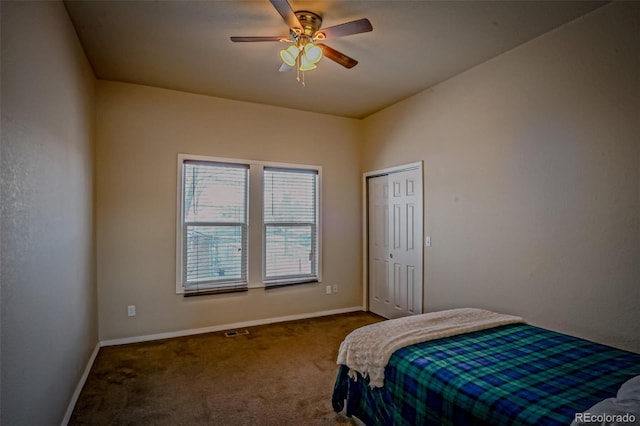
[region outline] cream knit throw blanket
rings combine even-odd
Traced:
[[[462,308],[417,315],[384,321],[359,328],[350,333],[341,344],[337,360],[337,364],[343,364],[350,368],[350,377],[356,377],[354,371],[360,373],[364,378],[369,377],[369,387],[382,387],[384,383],[384,370],[392,354],[402,347],[422,342],[508,324],[524,322],[522,318],[474,308]]]

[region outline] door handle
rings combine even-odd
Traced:
[[[393,258],[393,254],[391,252],[389,256],[391,257],[389,258]]]

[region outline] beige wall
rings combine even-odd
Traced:
[[[478,306],[521,315],[532,323],[640,352],[640,170],[640,21],[638,4],[616,3],[603,8],[370,117],[364,121],[363,169],[367,171],[418,160],[424,160],[425,192],[425,235],[432,235],[433,247],[425,249],[425,306],[428,311],[465,306]]]
[[[97,196],[98,276],[100,322],[100,339],[105,340],[139,336],[360,306],[362,302],[361,274],[358,121],[354,120],[128,84],[100,81],[98,85],[96,173]],[[245,293],[185,298],[175,292],[176,181],[177,153],[257,160],[321,165],[323,169],[323,284],[290,287],[274,290],[252,289]],[[328,284],[339,284],[338,294],[324,295],[324,286]],[[127,307],[130,303],[137,305],[137,316],[127,318]]]
[[[1,398],[2,402],[0,423],[5,426],[60,424],[77,384],[98,341],[94,250],[93,186],[94,78],[63,5],[59,2],[3,2],[1,6],[2,48],[1,90],[2,98],[1,194],[1,265],[0,269],[2,318]]]

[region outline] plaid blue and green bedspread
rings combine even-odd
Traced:
[[[335,412],[343,411],[345,399],[347,416],[354,415],[368,425],[570,425],[576,412],[584,412],[597,402],[615,395],[621,384],[632,377],[640,374],[640,355],[525,324],[513,324],[413,345],[397,350],[392,356],[385,370],[385,383],[383,388],[371,388],[360,375],[357,381],[349,378],[347,366],[340,366],[332,400]]]

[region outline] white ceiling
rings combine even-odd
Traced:
[[[229,36],[288,35],[288,27],[268,0],[183,1],[66,1],[65,5],[98,78],[167,88],[225,98],[357,118],[362,118],[438,83],[601,6],[604,2],[584,1],[455,1],[349,0],[343,1],[305,0],[289,0],[293,10],[309,10],[322,15],[324,28],[364,17],[372,21],[373,32],[329,40],[325,43],[359,61],[357,66],[349,70],[325,58],[318,65],[318,69],[305,73],[306,87],[302,87],[295,79],[295,71],[278,73],[280,42],[232,43]]]

